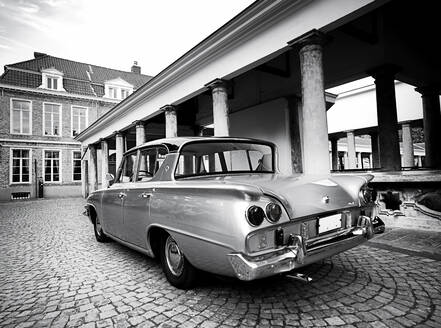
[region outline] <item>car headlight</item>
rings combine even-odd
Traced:
[[[282,211],[281,207],[277,204],[273,203],[269,203],[266,207],[266,213],[268,220],[272,223],[277,223],[280,218],[281,217]]]
[[[262,208],[258,206],[252,205],[254,206],[249,207],[247,211],[247,219],[251,226],[258,226],[263,222],[265,215],[265,214]]]

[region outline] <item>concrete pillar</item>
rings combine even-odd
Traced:
[[[206,85],[212,90],[213,112],[214,136],[229,136],[229,106],[228,101],[227,82],[221,79],[217,79]]]
[[[163,110],[165,114],[165,124],[166,132],[165,134],[166,138],[170,138],[177,137],[177,114],[176,109],[173,105],[167,105],[161,108],[161,110]]]
[[[322,46],[324,38],[317,30],[310,33],[297,42],[300,47],[299,54],[300,62],[302,100],[302,119],[303,166],[303,172],[307,174],[326,174],[330,172],[329,157],[327,119],[324,86],[324,82],[322,58]]]
[[[379,146],[378,141],[378,133],[376,132],[372,132],[370,133],[371,141],[371,148],[372,154],[371,167],[374,168],[380,168]]]
[[[96,190],[97,190],[98,186],[97,181],[97,150],[95,145],[89,145],[89,159],[88,163],[89,177],[89,192],[91,193]]]
[[[102,188],[107,188],[109,184],[106,178],[106,176],[109,171],[109,155],[108,142],[104,139],[102,139],[101,142],[101,176]]]
[[[83,158],[84,154],[87,150],[87,147],[82,147],[82,157],[83,159],[81,161],[81,175],[82,181],[81,179],[82,185],[82,195],[85,199],[87,197],[89,193],[88,188],[88,161]]]
[[[415,89],[422,95],[423,111],[424,136],[425,140],[425,166],[432,168],[441,168],[441,119],[439,95],[439,90],[435,88],[424,87]]]
[[[378,126],[379,148],[379,152],[381,168],[388,170],[400,170],[401,166],[401,160],[399,142],[396,100],[394,78],[398,69],[391,65],[385,65],[368,73],[375,78]]]
[[[411,167],[415,166],[414,161],[414,150],[410,123],[403,123],[402,126],[402,138],[403,160],[403,167]]]
[[[137,121],[135,126],[136,130],[136,146],[138,146],[144,143],[145,143],[146,138],[145,135],[145,126],[144,122],[140,121]]]
[[[115,162],[116,167],[116,171],[118,171],[119,166],[122,160],[125,149],[124,148],[125,143],[124,141],[124,137],[121,132],[116,132],[115,138],[116,148],[116,164]]]
[[[332,166],[332,170],[338,170],[338,138],[332,138],[330,139],[331,143],[331,148]]]
[[[355,169],[357,168],[356,161],[355,139],[355,136],[353,131],[348,131],[347,134],[347,143],[348,159],[349,165],[348,169]]]

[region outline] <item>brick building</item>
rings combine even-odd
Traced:
[[[32,198],[38,195],[39,181],[44,183],[44,197],[81,195],[81,155],[80,143],[72,139],[79,133],[114,106],[150,79],[150,76],[142,75],[140,67],[135,62],[130,72],[121,71],[59,58],[36,52],[32,60],[6,65],[0,79],[0,200],[19,198]]]

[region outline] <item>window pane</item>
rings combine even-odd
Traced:
[[[12,113],[12,132],[15,133],[19,133],[21,132],[20,125],[20,111],[18,110],[13,110]]]
[[[20,182],[20,176],[17,174],[13,174],[12,177],[12,182]]]
[[[45,174],[45,181],[52,181],[51,178],[50,172],[49,174]]]
[[[23,174],[22,177],[22,182],[29,182],[29,174]]]
[[[83,115],[81,116],[80,117],[80,131],[84,130],[86,127],[86,117],[87,116]]]
[[[81,152],[73,152],[73,158],[76,159],[81,159]]]
[[[52,87],[52,79],[51,78],[47,78],[47,87],[51,89]]]
[[[57,79],[53,79],[53,89],[58,89],[57,82],[59,81]]]
[[[21,157],[21,150],[19,150],[15,149],[14,151],[13,149],[13,156],[14,158]]]
[[[53,159],[54,158],[59,158],[59,152],[57,151],[56,151],[52,152]]]
[[[20,169],[19,165],[17,166],[13,166],[12,170],[12,174],[15,175],[19,175],[20,173]]]

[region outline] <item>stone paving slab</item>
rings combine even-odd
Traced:
[[[281,276],[248,283],[202,275],[198,286],[192,290],[185,291],[176,289],[167,283],[157,263],[141,254],[116,243],[99,244],[95,241],[92,227],[87,218],[81,215],[85,201],[79,198],[8,203],[0,204],[0,327],[221,327],[316,327],[320,326],[339,327],[441,327],[441,262],[427,257],[363,245],[306,268],[305,270],[315,280],[308,284]]]

